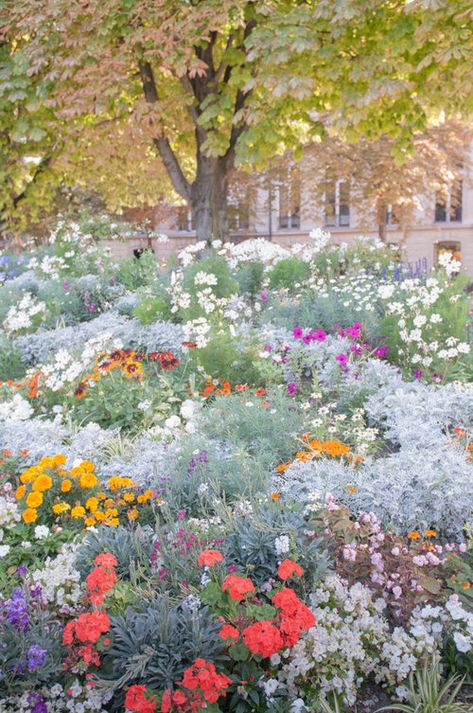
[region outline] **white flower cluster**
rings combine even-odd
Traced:
[[[112,333],[104,333],[85,342],[79,356],[65,349],[61,349],[54,355],[54,359],[51,362],[41,366],[40,369],[46,379],[48,388],[55,392],[59,391],[76,380],[82,373],[93,365],[97,357],[101,352],[114,349],[120,349],[123,345],[122,341],[114,338]]]
[[[6,531],[15,527],[18,522],[20,522],[21,518],[18,506],[15,502],[0,494],[0,559],[6,556],[10,550],[10,544],[2,544],[2,543],[6,535]]]
[[[48,713],[107,713],[107,703],[112,696],[111,692],[102,690],[96,687],[82,686],[76,678],[67,691],[57,682],[50,688],[45,687],[36,692],[40,700],[44,700],[47,707]],[[32,709],[31,694],[27,692],[23,694],[0,699],[0,713],[29,713]]]
[[[30,577],[33,583],[40,586],[42,599],[46,602],[57,605],[61,611],[69,611],[74,609],[82,595],[81,580],[80,572],[75,567],[76,556],[75,552],[76,548],[72,545],[66,545],[56,557],[46,559],[42,567],[31,572]]]
[[[39,322],[46,314],[47,309],[45,303],[38,300],[36,296],[29,292],[25,292],[18,303],[10,307],[3,323],[4,330],[9,334],[15,334],[31,328],[39,326]]]
[[[35,257],[31,258],[28,264],[28,268],[33,270],[41,277],[49,279],[58,279],[67,266],[66,260],[60,256],[50,255],[44,255],[40,261]],[[75,252],[71,250],[73,256]]]
[[[15,393],[11,399],[0,403],[0,421],[24,421],[29,419],[33,415],[34,411],[29,402],[19,393]]]
[[[450,630],[456,649],[462,653],[470,653],[473,649],[473,613],[465,609],[457,595],[452,595],[447,602],[445,607],[451,619]]]
[[[323,697],[332,692],[342,697],[345,704],[352,706],[356,703],[358,690],[370,675],[379,683],[395,690],[397,697],[406,698],[408,692],[405,683],[411,672],[415,671],[419,664],[438,652],[449,616],[445,609],[428,605],[415,609],[405,627],[397,626],[392,631],[384,614],[385,602],[381,599],[374,600],[371,591],[359,582],[348,588],[338,575],[332,575],[310,597],[312,610],[317,620],[316,626],[306,633],[293,648],[284,652],[277,684],[287,688],[292,696],[302,696],[308,685],[312,695],[317,694]],[[271,659],[273,664],[278,665],[282,660],[278,654]],[[463,609],[462,618],[467,613]]]
[[[324,696],[331,692],[341,695],[347,704],[352,705],[356,702],[357,689],[376,668],[379,663],[378,653],[389,634],[388,624],[382,614],[385,605],[383,600],[373,601],[370,591],[359,582],[348,589],[338,576],[331,576],[311,596],[311,608],[317,620],[316,626],[306,633],[292,649],[285,652],[280,678],[294,696],[300,693],[300,686],[309,684],[311,691]]]

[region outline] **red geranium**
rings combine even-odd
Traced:
[[[264,620],[248,626],[243,632],[244,642],[253,654],[262,654],[265,658],[271,656],[283,647],[283,639],[277,627],[269,620]]]
[[[118,562],[116,558],[113,554],[109,553],[101,553],[94,559],[94,565],[108,568],[112,568],[118,566]]]
[[[228,591],[232,600],[239,602],[243,600],[248,593],[255,593],[255,588],[250,579],[237,575],[228,575],[222,585],[222,591]]]
[[[289,559],[285,559],[279,566],[278,571],[278,576],[284,581],[293,576],[294,575],[301,576],[303,575],[303,571],[300,565]]]
[[[240,636],[238,629],[232,625],[226,624],[220,630],[219,634],[222,639],[231,643],[237,642],[239,640]]]
[[[155,713],[157,704],[155,695],[149,695],[145,686],[135,684],[128,689],[125,699],[125,705],[126,709],[137,713]]]
[[[199,556],[198,561],[199,566],[204,566],[213,567],[217,563],[222,561],[223,557],[222,553],[218,550],[207,549],[202,551]]]

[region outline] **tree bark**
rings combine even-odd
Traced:
[[[193,212],[196,229],[197,240],[210,242],[217,239],[226,240],[228,236],[227,205],[228,187],[228,171],[226,161],[222,158],[211,158],[203,156],[198,156],[196,176],[192,186],[190,205]]]

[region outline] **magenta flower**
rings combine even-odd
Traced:
[[[342,353],[343,354],[339,354],[336,358],[336,361],[342,365],[346,365],[348,359],[346,355]]]
[[[267,301],[268,297],[268,296],[266,291],[262,291],[260,295],[262,301],[265,302]]]
[[[298,386],[294,383],[290,383],[287,387],[287,392],[289,396],[294,396],[298,389]]]
[[[311,330],[310,334],[312,339],[316,341],[322,342],[326,340],[327,335],[325,331],[321,329],[313,329],[315,330]]]
[[[297,326],[293,331],[293,337],[296,339],[301,339],[303,336],[303,329],[299,326]]]

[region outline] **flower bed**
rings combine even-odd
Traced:
[[[310,245],[286,250],[257,239],[240,245],[198,244],[183,251],[175,268],[159,268],[150,253],[115,265],[79,227],[61,224],[50,243],[29,256],[2,256],[0,371],[0,713],[83,713],[117,711],[143,713],[253,712],[266,713],[353,709],[370,699],[410,700],[415,684],[412,674],[440,662],[444,676],[473,674],[473,462],[472,458],[473,364],[468,337],[469,305],[465,281],[450,262],[435,272],[421,275],[394,261],[388,247],[361,238],[352,248],[330,246],[327,234],[316,232]]]

